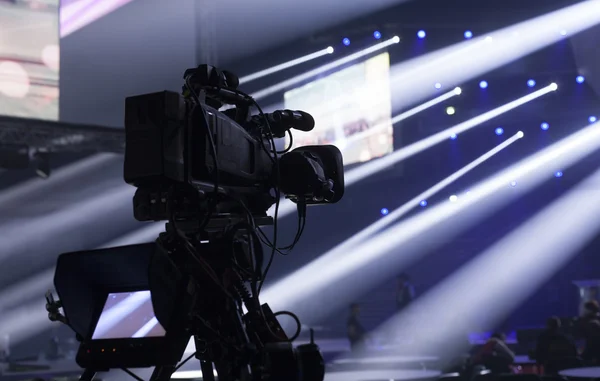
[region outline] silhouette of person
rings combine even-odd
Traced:
[[[396,302],[398,310],[400,311],[407,307],[415,298],[415,291],[413,286],[410,282],[409,274],[403,273],[398,278],[398,287],[396,297]]]
[[[360,314],[360,305],[354,302],[350,307],[350,313],[349,317],[347,321],[347,330],[348,338],[350,342],[351,350],[354,351],[358,350],[364,347],[365,343],[365,339],[366,331],[363,327],[359,320]]]

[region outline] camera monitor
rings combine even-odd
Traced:
[[[152,281],[151,277],[157,249],[156,243],[144,244],[62,254],[58,260],[55,278],[55,287],[64,307],[64,312],[69,324],[82,340],[77,356],[77,363],[82,367],[100,370],[123,367],[146,367],[156,365],[171,365],[179,362],[189,340],[189,335],[177,329],[171,329],[160,322],[156,315],[168,317],[163,322],[168,320],[170,306],[166,305],[162,315],[154,310],[153,300],[158,296],[151,297]],[[163,299],[171,299],[167,294]]]

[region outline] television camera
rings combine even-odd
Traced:
[[[285,110],[265,114],[252,98],[237,89],[239,82],[234,74],[206,65],[185,71],[183,94],[167,91],[126,98],[125,119],[126,144],[124,168],[124,180],[137,188],[133,201],[134,217],[140,221],[167,221],[165,231],[152,243],[64,254],[59,256],[54,281],[59,300],[47,293],[49,319],[67,324],[81,343],[75,360],[84,370],[82,380],[91,380],[99,370],[122,369],[139,380],[128,368],[155,367],[150,380],[167,381],[179,367],[189,340],[193,338],[196,351],[183,362],[194,357],[199,360],[204,380],[264,380],[322,381],[324,374],[323,358],[311,335],[311,343],[294,347],[291,342],[300,332],[300,322],[290,311],[273,312],[268,305],[259,303],[259,294],[274,253],[292,247],[278,248],[276,244],[276,216],[281,194],[296,203],[301,223],[293,246],[302,232],[307,205],[334,203],[342,198],[344,191],[342,154],[335,146],[308,146],[277,153],[275,139],[284,137],[292,128],[308,131],[314,127],[314,119],[306,112]],[[289,337],[276,319],[278,315],[290,315],[298,325],[297,333]],[[273,243],[260,228],[265,225],[274,225]],[[262,244],[271,247],[271,256],[266,267]],[[275,219],[266,213],[275,204]],[[224,105],[234,106],[220,113]],[[258,108],[258,114],[252,115],[252,107]]]

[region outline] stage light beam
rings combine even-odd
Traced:
[[[283,81],[279,83],[254,93],[252,95],[255,100],[259,100],[271,95],[289,88],[322,74],[326,73],[349,63],[391,46],[400,42],[400,38],[398,36],[394,36],[393,38],[383,41],[372,46],[329,63]]]
[[[462,93],[461,87],[458,87],[453,90],[445,93],[435,98],[401,113],[393,117],[390,122],[381,123],[372,127],[367,130],[352,135],[347,138],[337,140],[334,144],[343,151],[349,147],[353,142],[362,141],[366,138],[390,127],[390,123],[393,126],[408,118],[426,110],[456,96]]]
[[[287,69],[301,64],[320,57],[333,53],[334,51],[333,47],[330,46],[310,54],[288,61],[254,73],[249,75],[245,76],[239,78],[240,84],[248,83],[257,79],[262,78],[267,76]]]

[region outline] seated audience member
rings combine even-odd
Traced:
[[[581,357],[587,365],[600,365],[600,321],[594,319],[588,321],[585,328],[584,335],[585,343],[585,347]]]
[[[350,342],[351,350],[355,351],[359,350],[364,347],[365,343],[366,336],[366,332],[359,320],[360,314],[360,305],[355,303],[350,306],[350,315],[347,321],[347,330],[348,338]]]
[[[600,321],[600,306],[597,301],[593,300],[585,303],[584,306],[584,310],[580,320],[581,323],[584,324],[583,330],[585,331],[585,324],[591,321],[597,320]]]
[[[561,370],[568,368],[575,364],[578,357],[577,348],[573,340],[566,335],[560,332],[561,322],[559,318],[555,317],[551,317],[547,322],[546,329],[542,332],[538,338],[536,346],[536,363],[540,366],[544,366],[544,373],[549,374],[556,374]]]
[[[515,357],[515,354],[510,350],[506,344],[506,336],[502,333],[494,333],[490,338],[475,354],[472,359],[472,365],[483,365],[493,373],[498,374],[511,372]]]

